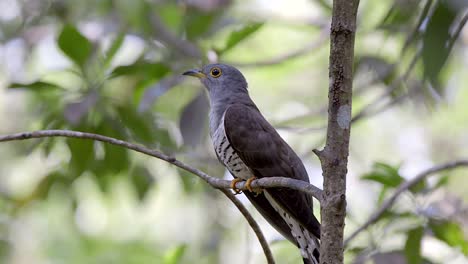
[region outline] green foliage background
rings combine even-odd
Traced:
[[[207,136],[208,102],[198,81],[184,79],[179,73],[214,60],[237,65],[248,78],[251,95],[265,115],[303,158],[313,184],[321,186],[320,165],[310,150],[323,146],[325,132],[328,77],[328,25],[331,15],[331,0],[271,1],[150,1],[136,0],[68,1],[8,0],[0,12],[0,132],[4,134],[41,129],[69,129],[97,133],[159,149],[213,175],[229,178],[215,158]],[[264,263],[262,252],[246,222],[228,201],[196,177],[158,160],[112,146],[84,140],[53,138],[0,144],[0,263]],[[355,85],[348,193],[347,234],[358,227],[400,183],[432,165],[467,157],[468,99],[468,28],[456,32],[467,16],[467,5],[462,1],[362,1],[360,5],[356,43]],[[397,204],[375,225],[353,242],[345,253],[347,263],[433,263],[468,263],[466,171],[459,170],[445,173],[422,183],[403,195]],[[293,245],[284,240],[252,209],[267,235],[278,263],[300,263],[300,257]]]

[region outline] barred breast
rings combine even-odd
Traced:
[[[218,158],[231,173],[235,177],[240,178],[246,180],[253,176],[248,168],[240,158],[230,144],[226,136],[224,126],[224,114],[218,127],[215,131],[212,136],[212,140],[215,152]]]

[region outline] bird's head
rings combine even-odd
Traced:
[[[199,78],[200,80],[208,90],[211,93],[243,92],[247,92],[247,83],[245,78],[239,70],[232,66],[224,64],[210,64],[205,66],[201,69],[195,69],[184,72],[183,75],[193,76]]]

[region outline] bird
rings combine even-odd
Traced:
[[[249,95],[247,81],[243,74],[234,66],[218,63],[205,65],[200,69],[188,70],[182,74],[198,78],[205,87],[209,98],[210,106],[209,119],[210,135],[217,158],[228,170],[234,178],[231,183],[231,187],[237,193],[241,192],[234,187],[238,181],[246,181],[247,190],[243,192],[258,211],[277,231],[299,248],[304,264],[319,264],[320,234],[320,224],[313,212],[313,202],[311,196],[302,192],[287,188],[270,188],[262,190],[253,189],[250,185],[253,180],[261,178],[279,176],[310,182],[305,168],[300,158],[264,117]]]

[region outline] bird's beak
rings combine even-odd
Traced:
[[[192,69],[194,70],[190,70],[183,73],[183,75],[193,76],[194,77],[200,78],[204,78],[207,76],[204,73],[197,69]]]

